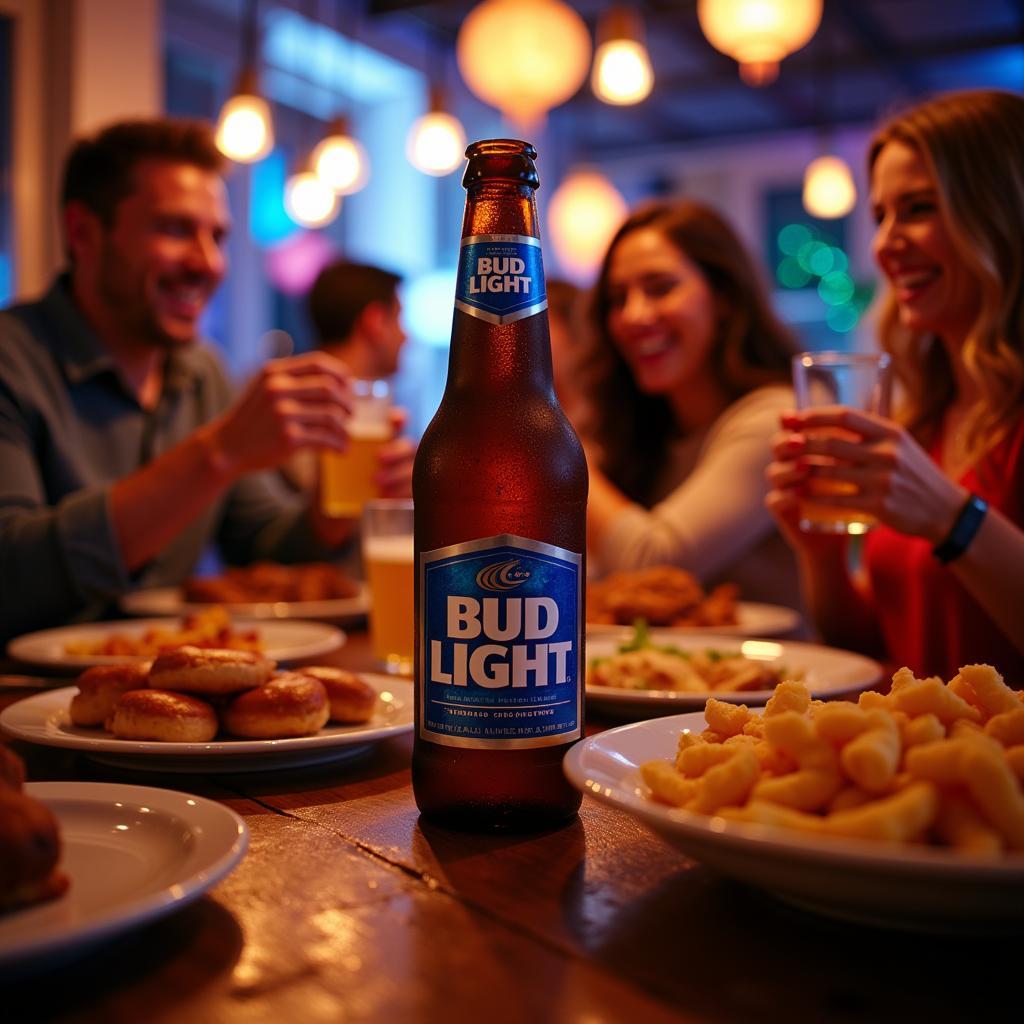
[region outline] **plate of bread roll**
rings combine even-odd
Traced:
[[[412,682],[389,676],[354,672],[330,666],[307,666],[291,671],[279,671],[274,660],[253,651],[196,648],[188,645],[159,654],[152,662],[93,666],[82,673],[73,686],[48,691],[10,705],[0,716],[0,728],[13,737],[35,743],[83,751],[96,760],[125,767],[179,772],[242,771],[301,766],[359,755],[372,742],[413,729]]]
[[[198,897],[227,875],[244,856],[249,836],[243,820],[226,806],[187,793],[134,785],[68,782],[24,783],[7,776],[0,765],[0,967],[16,966],[43,955],[84,951],[93,943],[170,912]],[[18,762],[14,755],[0,746],[1,762]]]

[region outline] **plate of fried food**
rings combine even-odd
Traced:
[[[590,634],[615,634],[640,619],[655,627],[669,627],[674,630],[754,637],[770,637],[791,634],[800,627],[801,617],[794,609],[777,605],[739,600],[739,590],[735,584],[720,584],[707,593],[693,575],[675,566],[655,566],[643,569],[613,573],[587,585],[587,629]]]
[[[965,666],[947,685],[940,678],[918,679],[905,667],[894,674],[889,695],[866,690],[857,702],[818,702],[800,682],[782,682],[762,712],[710,698],[704,712],[638,722],[595,735],[572,748],[564,761],[568,777],[582,792],[631,814],[690,857],[723,874],[761,888],[806,909],[864,923],[903,928],[944,931],[1020,929],[1024,887],[1024,702],[989,665]]]
[[[319,657],[337,649],[345,642],[345,634],[334,626],[317,622],[256,620],[232,617],[221,606],[213,606],[177,621],[167,618],[142,619],[119,622],[100,622],[54,628],[23,635],[12,640],[7,649],[9,656],[25,662],[58,670],[77,671],[95,665],[125,663],[150,659],[164,651],[185,645],[204,648],[229,649],[261,653],[278,662]]]
[[[224,805],[185,793],[133,785],[68,782],[29,783],[15,788],[6,780],[0,787],[0,833],[6,837],[0,884],[0,965],[14,965],[45,954],[67,953],[173,911],[196,899],[228,874],[243,857],[248,843],[248,829],[240,817]]]
[[[80,750],[105,763],[154,771],[243,771],[300,766],[351,757],[364,752],[371,742],[411,730],[413,718],[412,684],[407,680],[325,666],[306,666],[294,671],[277,671],[275,661],[253,652],[184,647],[165,652],[150,663],[94,666],[81,674],[73,686],[52,690],[12,704],[0,714],[0,728],[15,738],[50,746]]]
[[[259,619],[303,619],[333,622],[350,620],[366,614],[369,607],[369,594],[366,585],[354,580],[342,569],[329,563],[311,563],[288,565],[270,562],[259,562],[243,567],[230,567],[222,575],[190,578],[181,586],[145,589],[125,595],[119,604],[126,614],[144,616],[195,614],[213,605],[223,606],[233,615]]]
[[[798,641],[743,640],[727,635],[702,635],[665,629],[650,629],[642,621],[623,637],[588,637],[586,691],[588,702],[618,713],[669,714],[701,708],[710,695],[727,702],[765,705],[778,684],[787,679],[803,681],[815,699],[858,692],[873,686],[883,676],[880,663],[855,653]]]

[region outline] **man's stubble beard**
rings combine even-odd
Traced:
[[[192,342],[194,337],[184,340],[165,331],[146,299],[144,278],[131,276],[130,263],[118,252],[114,243],[106,239],[101,250],[97,282],[98,292],[114,318],[119,321],[126,334],[141,344],[167,351]]]

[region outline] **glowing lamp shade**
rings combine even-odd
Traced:
[[[216,128],[215,141],[219,150],[231,160],[241,163],[255,162],[266,156],[273,149],[274,139],[269,105],[261,96],[249,93],[240,93],[232,96],[221,109]]]
[[[461,74],[472,92],[485,102],[495,106],[519,128],[535,127],[548,110],[571,98],[586,78],[591,54],[590,35],[582,18],[566,4],[556,0],[484,0],[465,19],[457,36],[456,53]]]
[[[595,171],[581,170],[570,173],[553,194],[549,202],[548,215],[549,232],[559,265],[567,276],[580,283],[589,283],[599,267],[608,244],[627,214],[627,206],[622,196],[606,178]]]
[[[813,216],[824,219],[832,219],[846,216],[853,208],[856,201],[856,190],[850,169],[840,157],[828,155],[820,157],[812,161],[805,170],[802,198],[804,208]]]
[[[592,76],[592,87],[597,97],[608,104],[623,105],[638,103],[648,96],[653,86],[653,72],[646,49],[638,42],[630,40],[614,40],[603,44],[597,49]]]
[[[329,135],[320,142],[313,151],[311,162],[313,169],[320,180],[338,195],[352,194],[362,188],[368,179],[369,171],[368,158],[362,145],[349,135],[337,133]]]
[[[772,82],[778,75],[781,60],[807,43],[818,29],[822,14],[822,0],[698,0],[697,11],[701,29],[711,45],[739,62],[741,78],[749,85],[761,86]]]
[[[427,174],[438,176],[449,174],[462,164],[466,143],[465,133],[461,124],[454,116],[440,111],[432,111],[416,120],[412,127],[406,141],[406,155],[414,167]]]
[[[285,208],[291,218],[301,226],[313,228],[324,226],[334,218],[339,208],[339,201],[335,192],[314,172],[307,169],[293,174],[285,184]]]

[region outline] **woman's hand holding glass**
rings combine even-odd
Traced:
[[[773,446],[774,459],[766,471],[771,489],[765,501],[791,541],[800,548],[810,543],[809,535],[798,530],[800,503],[814,503],[812,481],[831,481],[843,484],[848,493],[829,493],[828,505],[863,513],[902,533],[924,538],[934,545],[945,538],[969,492],[946,476],[905,428],[880,415],[839,406],[829,406],[788,413],[782,417],[783,432],[777,435]]]

